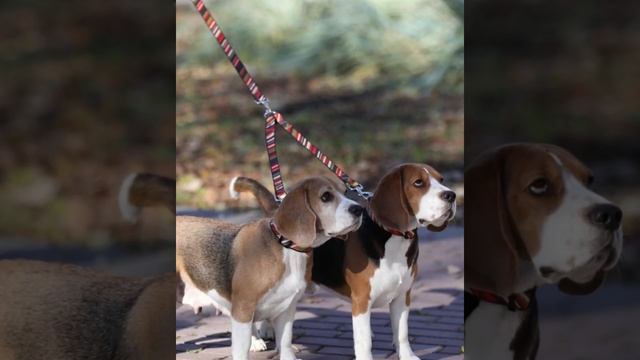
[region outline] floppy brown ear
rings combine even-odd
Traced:
[[[311,247],[316,236],[316,216],[309,204],[308,193],[306,186],[301,185],[289,193],[283,200],[279,208],[275,211],[274,218],[275,225],[283,236],[301,247]]]
[[[579,283],[574,281],[567,278],[561,279],[558,284],[558,288],[563,292],[567,294],[574,295],[586,295],[592,293],[600,287],[606,277],[605,271],[600,270],[594,277],[594,278],[586,283]]]
[[[370,202],[370,208],[375,219],[384,226],[396,229],[402,231],[408,231],[411,223],[411,218],[414,214],[410,214],[403,186],[403,173],[404,167],[400,166],[395,169],[383,177],[379,183]]]
[[[513,230],[505,195],[505,184],[503,178],[505,163],[505,156],[502,151],[497,150],[486,154],[471,165],[465,172],[465,287],[489,291],[508,297],[513,292],[517,281],[518,261],[518,255],[515,245],[516,234]]]

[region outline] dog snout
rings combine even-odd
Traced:
[[[357,217],[361,216],[364,210],[364,209],[362,206],[358,205],[352,205],[348,208],[348,212],[353,215]]]
[[[456,196],[455,192],[451,191],[443,191],[440,195],[441,199],[442,199],[447,202],[452,203],[455,201],[456,197]]]
[[[621,223],[622,217],[622,212],[620,208],[614,205],[610,204],[600,204],[592,207],[588,214],[590,221],[595,225],[601,228],[606,230],[611,231],[618,229]]]

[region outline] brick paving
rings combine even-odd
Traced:
[[[409,334],[413,350],[421,359],[443,359],[454,360],[464,359],[460,349],[463,344],[463,243],[461,230],[454,228],[439,234],[421,232],[421,236],[418,278],[413,287]],[[297,357],[301,359],[353,359],[353,346],[350,304],[334,295],[328,290],[319,288],[315,294],[306,296],[298,306],[294,328],[294,345],[298,350]],[[216,316],[213,308],[206,309],[202,314],[194,315],[190,307],[182,306],[176,310],[176,359],[194,360],[230,359],[230,320],[224,316]],[[372,312],[373,354],[375,359],[397,359],[391,340],[392,332],[387,309],[379,308]],[[250,353],[251,359],[279,359],[271,340],[267,351]]]

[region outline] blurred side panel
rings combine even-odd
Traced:
[[[175,198],[175,4],[146,1],[70,1],[62,3],[50,1],[11,1],[0,4],[0,270],[0,359],[50,358],[54,359],[173,358],[174,307],[173,302],[175,283],[171,274],[174,270],[175,223],[172,205],[144,208],[133,222],[123,216],[118,196],[126,202],[135,200],[125,185],[131,174],[146,173],[163,177],[167,191],[163,196]]]
[[[640,190],[640,66],[640,22],[638,16],[640,5],[637,1],[526,1],[482,0],[468,3],[466,9],[466,46],[465,69],[466,76],[465,167],[477,160],[479,154],[500,145],[516,142],[534,142],[551,143],[565,148],[585,165],[595,176],[593,190],[618,205],[623,213],[624,246],[621,259],[609,273],[604,285],[588,296],[576,297],[562,294],[553,286],[539,286],[537,291],[540,337],[539,359],[635,359],[639,355],[633,349],[639,334],[637,324],[640,320]],[[491,256],[471,253],[469,244],[488,235],[466,229],[465,270],[470,270],[468,263],[473,256]],[[523,168],[533,169],[535,164],[532,158],[522,159]],[[466,220],[479,215],[470,213],[467,207]],[[558,234],[560,240],[567,234]]]

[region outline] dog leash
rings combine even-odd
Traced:
[[[340,179],[348,189],[355,191],[357,195],[367,200],[371,199],[372,193],[365,191],[363,186],[354,179],[347,175],[345,171],[331,160],[288,122],[284,118],[280,113],[271,109],[268,98],[264,95],[227,39],[214,18],[202,0],[191,0],[194,6],[206,24],[215,39],[235,69],[257,104],[264,108],[265,128],[265,143],[269,161],[269,165],[277,201],[281,201],[286,195],[276,149],[276,124],[280,125],[284,130]]]

